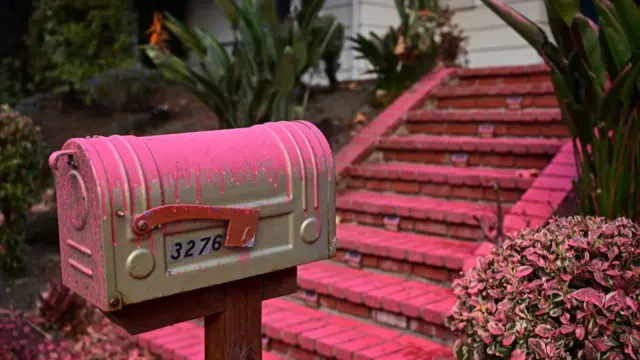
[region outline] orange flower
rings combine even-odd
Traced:
[[[164,31],[163,26],[162,14],[156,11],[154,13],[152,25],[150,27],[145,33],[150,35],[149,43],[156,46],[163,51],[168,51],[167,42],[169,38],[168,34]]]
[[[434,16],[434,13],[430,11],[425,9],[420,11],[419,14],[422,17],[430,17]]]

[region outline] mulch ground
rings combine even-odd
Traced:
[[[52,332],[44,331],[40,319],[35,315],[27,316],[16,311],[0,310],[0,358],[4,360],[37,360],[41,359],[88,360],[154,360],[159,358],[138,347],[133,338],[122,329],[114,325],[99,312],[95,313],[95,322],[90,325],[79,334],[71,337],[65,337],[64,331]]]

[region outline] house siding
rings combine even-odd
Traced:
[[[455,11],[454,20],[464,31],[468,38],[467,48],[470,67],[517,65],[540,63],[542,59],[522,38],[479,0],[446,0],[442,3],[448,5]],[[549,28],[542,0],[505,0],[504,2],[536,23],[549,34]]]
[[[223,14],[216,1],[210,0],[189,0],[187,8],[187,24],[190,26],[196,26],[208,32],[216,37],[219,41],[225,43],[233,41],[233,34],[231,26],[229,22]]]

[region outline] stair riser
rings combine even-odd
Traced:
[[[288,344],[272,338],[267,337],[263,341],[263,348],[273,353],[281,356],[287,359],[300,360],[370,360],[379,360],[380,356],[372,357],[366,357],[354,355],[350,355],[344,351],[340,351],[339,356],[335,356],[336,352],[329,350],[329,347],[323,344],[318,347],[322,350],[322,354],[318,354],[318,350],[310,351],[299,346]],[[408,349],[401,359],[417,359],[446,360],[454,360],[453,356],[439,356],[431,354],[427,354],[421,357],[422,354]],[[424,333],[428,336],[430,332],[440,336],[446,336],[440,329],[436,333],[436,329],[424,328]],[[385,360],[393,359],[398,356],[398,352],[392,352],[383,356]],[[423,328],[420,323],[414,326],[422,332]]]
[[[446,151],[425,150],[421,151],[395,150],[381,150],[383,160],[429,164],[435,164],[472,167],[483,166],[502,168],[535,169],[543,170],[552,158],[552,155],[536,155],[532,154],[528,155],[520,155],[487,153],[471,152],[467,153],[467,161],[459,163],[454,160],[453,155],[458,153]]]
[[[495,192],[492,188],[484,187],[472,187],[464,185],[457,186],[457,185],[426,183],[404,181],[369,179],[355,177],[346,178],[346,186],[351,189],[369,190],[376,191],[391,191],[402,194],[426,195],[432,197],[456,200],[464,200],[492,202],[496,200]],[[515,203],[521,197],[525,190],[513,190],[501,189],[501,198],[504,203]]]
[[[516,110],[534,108],[558,108],[557,98],[552,94],[542,94],[540,95],[506,96],[502,95],[491,96],[491,95],[455,97],[442,97],[428,101],[429,107],[440,109],[507,109]]]
[[[453,83],[463,86],[487,86],[509,84],[509,85],[514,84],[543,84],[548,83],[552,80],[548,74],[530,74],[532,75],[489,77],[483,77],[477,76],[465,77],[456,79]]]
[[[460,270],[455,270],[443,267],[439,267],[422,264],[408,262],[390,258],[366,254],[362,254],[352,251],[348,251],[344,249],[338,249],[335,256],[332,260],[340,262],[355,268],[360,268],[383,271],[404,276],[408,278],[414,277],[437,283],[443,286],[450,286],[451,282],[460,277]]]
[[[330,294],[322,294],[314,293],[311,297],[308,290],[306,293],[301,291],[294,296],[300,300],[306,305],[311,308],[339,312],[362,319],[372,321],[397,329],[414,332],[425,336],[430,340],[441,342],[450,345],[455,341],[455,337],[451,331],[446,326],[444,322],[446,315],[442,313],[425,312],[424,315],[409,316],[402,312],[401,305],[393,304],[387,304],[387,308],[394,307],[394,311],[390,311],[382,304],[377,308],[373,308],[365,303],[355,303],[346,299],[340,299],[335,297]]]
[[[410,218],[405,218],[401,217],[397,228],[402,231],[413,231],[418,233],[430,235],[452,237],[450,238],[472,241],[478,241],[483,239],[484,234],[478,225],[445,223],[441,221],[425,220],[418,220]],[[337,214],[341,219],[342,222],[354,222],[362,225],[377,226],[385,229],[384,215],[376,215],[365,213],[341,210],[337,210]]]
[[[413,122],[409,121],[405,126],[409,133],[415,134],[442,135],[467,136],[490,137],[534,137],[557,138],[566,138],[570,136],[568,129],[564,124],[534,123],[514,123],[506,124],[503,122],[463,122],[459,121],[453,122]],[[482,128],[489,124],[493,129],[489,132]]]

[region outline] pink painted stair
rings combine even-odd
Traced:
[[[454,337],[444,322],[456,300],[449,285],[490,249],[478,221],[490,226],[496,222],[494,183],[500,188],[505,212],[505,230],[512,232],[527,226],[542,226],[565,199],[575,175],[572,148],[561,120],[546,66],[535,66],[457,70],[441,69],[426,76],[363,129],[335,158],[337,177],[340,181],[337,192],[337,253],[335,258],[298,267],[298,292],[294,295],[263,302],[263,359],[409,360],[452,359],[451,347]],[[139,342],[167,359],[202,359],[203,333],[200,322],[194,321],[140,335]]]

